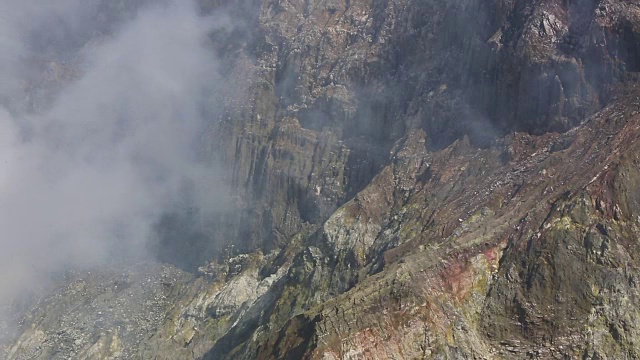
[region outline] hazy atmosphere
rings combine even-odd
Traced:
[[[640,8],[637,0],[381,0],[0,0],[0,360],[138,360],[371,359],[640,359]]]
[[[220,19],[199,17],[190,1],[165,1],[136,5],[139,9],[127,9],[120,18],[100,19],[96,15],[105,2],[68,0],[40,3],[18,0],[1,0],[0,5],[0,79],[0,206],[0,274],[0,301],[66,267],[96,265],[122,257],[138,258],[147,256],[145,247],[161,214],[175,206],[183,206],[187,195],[196,191],[199,196],[188,196],[202,210],[215,206],[215,191],[199,192],[202,187],[216,189],[215,171],[203,163],[198,143],[206,125],[204,118],[217,84],[214,55],[206,49],[207,33],[224,22]]]

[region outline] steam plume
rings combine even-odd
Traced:
[[[217,19],[200,17],[191,2],[171,1],[142,5],[133,19],[122,18],[120,24],[112,29],[100,24],[104,3],[96,0],[66,0],[47,3],[16,0],[1,0],[0,13],[7,18],[0,22],[0,59],[0,75],[4,80],[0,85],[0,246],[0,302],[11,297],[14,292],[46,278],[47,274],[67,267],[99,265],[117,256],[145,257],[144,245],[161,214],[181,202],[185,192],[213,187],[216,173],[200,159],[197,147],[199,136],[207,125],[204,111],[217,83],[215,60],[206,47],[207,32],[222,23]],[[34,109],[25,105],[33,95],[28,84],[42,79],[39,62],[49,57],[66,63],[72,70],[71,81],[58,86],[51,100]],[[204,209],[215,206],[216,199],[203,190],[194,205]]]

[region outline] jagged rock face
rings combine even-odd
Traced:
[[[618,2],[592,2],[588,4],[564,2],[409,1],[391,3],[382,1],[318,2],[261,2],[258,19],[259,29],[247,49],[258,61],[237,60],[243,50],[233,51],[235,84],[241,84],[242,104],[235,103],[216,130],[211,151],[232,169],[232,181],[238,189],[240,210],[237,232],[220,237],[249,239],[246,251],[260,246],[266,250],[281,246],[308,224],[320,225],[334,210],[368,184],[386,162],[395,143],[414,130],[425,130],[429,149],[441,149],[467,134],[475,146],[489,146],[494,136],[515,130],[538,134],[569,130],[608,102],[613,84],[628,80],[636,62],[638,10],[634,5]],[[250,83],[242,80],[249,74],[256,80]]]
[[[257,27],[255,33],[232,30],[211,35],[212,46],[225,56],[230,91],[220,97],[225,110],[204,138],[204,147],[228,172],[236,208],[213,220],[215,233],[197,238],[219,258],[202,267],[195,281],[176,270],[178,286],[158,303],[159,292],[144,291],[162,317],[144,328],[145,342],[126,332],[118,341],[128,346],[127,358],[277,359],[494,358],[638,358],[640,292],[637,285],[640,196],[638,161],[640,126],[637,74],[640,69],[640,6],[628,1],[427,0],[275,1],[253,2],[201,1],[204,11],[214,12],[221,8],[244,15],[244,23]],[[0,354],[14,360],[36,352],[59,324],[44,316],[31,316],[21,328],[22,336]],[[72,354],[86,359],[103,336],[80,341]],[[123,357],[122,347],[99,346],[100,357]],[[83,308],[68,306],[56,311],[70,316],[84,312]],[[65,291],[59,301],[77,302]],[[177,235],[167,248],[182,246]],[[32,314],[41,314],[44,305],[36,305]],[[60,353],[72,356],[68,349],[58,346]]]

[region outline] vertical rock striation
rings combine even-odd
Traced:
[[[638,287],[640,212],[639,179],[640,91],[636,84],[640,67],[640,6],[632,1],[608,0],[452,0],[273,0],[232,2],[202,0],[203,12],[225,11],[239,18],[237,25],[210,34],[212,48],[223,56],[228,91],[211,100],[222,109],[212,120],[202,145],[213,162],[221,164],[232,190],[232,209],[207,222],[206,230],[192,224],[196,246],[212,261],[193,260],[179,233],[163,242],[166,259],[197,272],[195,279],[177,270],[163,303],[149,302],[162,316],[144,328],[145,341],[118,339],[129,347],[128,358],[268,359],[559,358],[638,358],[640,293]],[[8,359],[21,359],[40,350],[60,325],[45,316],[27,318],[16,341],[0,351]],[[62,345],[32,358],[75,354],[86,359],[104,336],[92,343],[79,342],[73,353]],[[90,310],[68,305],[53,311],[80,316]],[[99,346],[101,357],[122,358],[122,353]],[[185,259],[170,258],[177,248]],[[117,301],[117,295],[105,295],[105,301]],[[45,311],[41,302],[31,312]]]

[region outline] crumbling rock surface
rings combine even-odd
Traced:
[[[70,279],[56,292],[22,311],[20,333],[0,349],[4,358],[250,359],[551,358],[620,359],[638,357],[640,293],[638,286],[640,215],[640,88],[636,87],[640,63],[640,5],[633,1],[423,0],[331,0],[309,1],[266,0],[259,2],[202,1],[204,11],[242,12],[257,30],[211,34],[211,45],[224,56],[229,91],[218,99],[224,110],[204,136],[203,147],[225,169],[234,197],[233,209],[211,221],[213,231],[197,239],[211,254],[211,262],[190,264],[165,257],[195,273],[194,278],[170,266],[144,265],[127,270],[127,289],[121,293],[111,289],[120,272],[96,269],[96,275]],[[180,235],[165,243],[169,250],[181,248]],[[132,293],[138,305],[117,305]],[[126,307],[131,314],[118,315]]]

